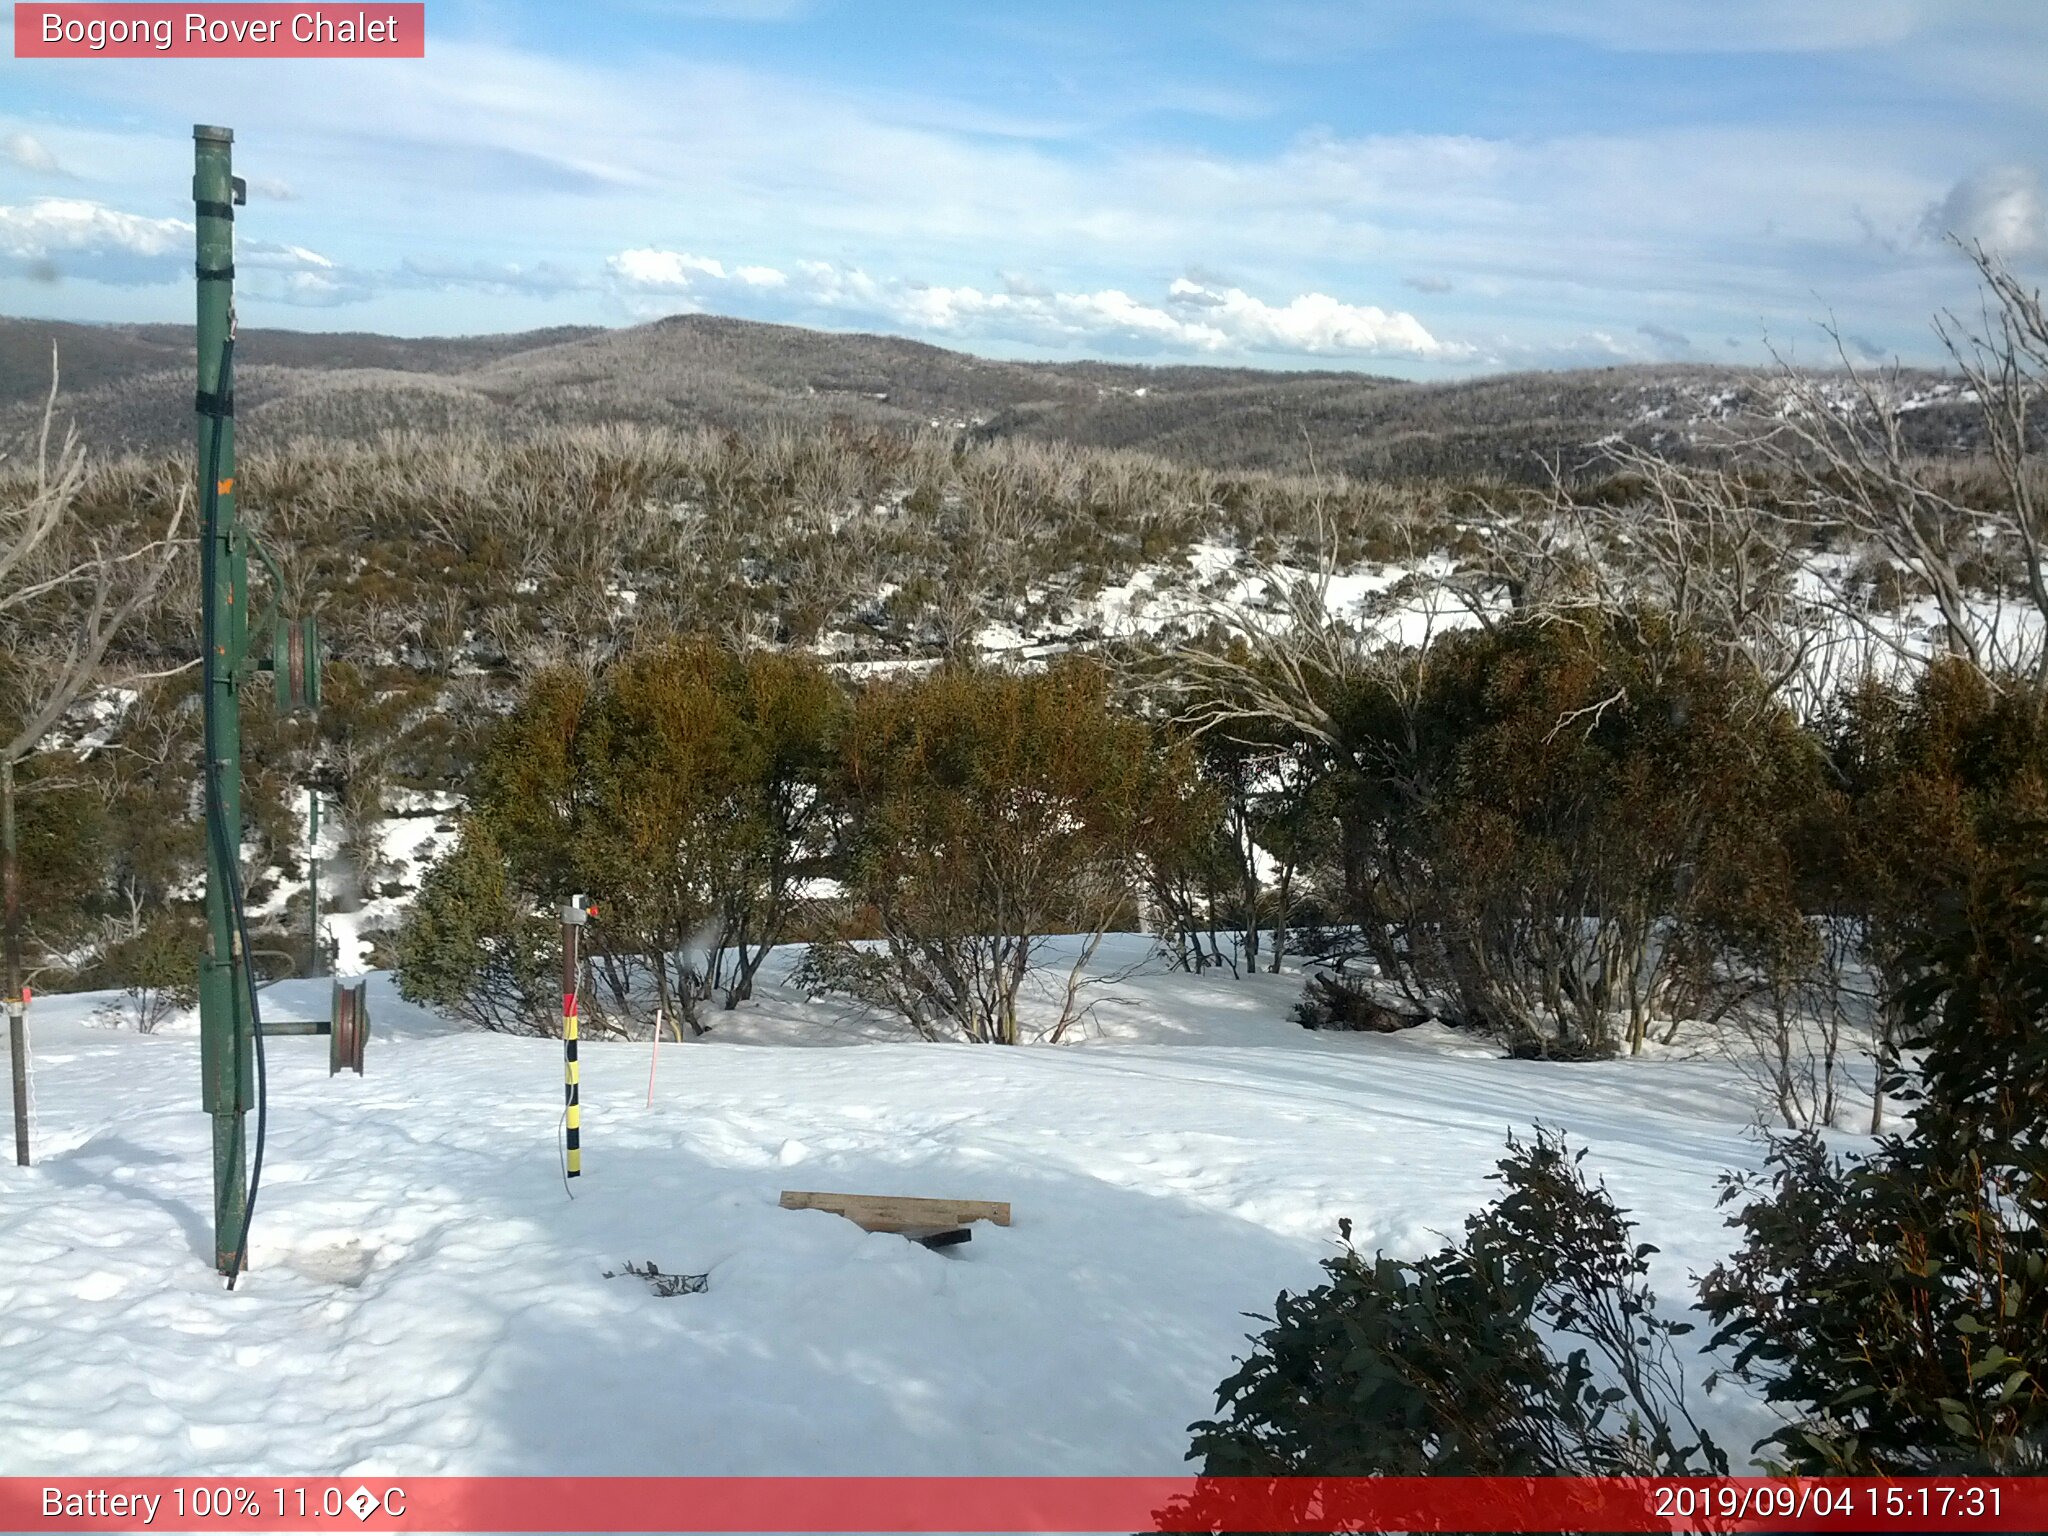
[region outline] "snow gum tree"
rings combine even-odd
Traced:
[[[651,1005],[701,1028],[705,1001],[730,1008],[746,997],[768,948],[786,935],[805,882],[816,872],[820,779],[842,704],[837,687],[813,662],[782,654],[737,655],[705,639],[663,641],[628,652],[596,673],[560,666],[538,674],[492,744],[481,768],[463,843],[487,838],[505,863],[506,896],[481,901],[508,937],[551,914],[571,893],[587,893],[600,910],[585,939],[599,992],[588,1011],[601,1028],[604,1003],[626,1018]],[[428,980],[420,945],[459,899],[454,875],[438,869],[424,886],[407,929],[419,986],[446,991],[449,980]]]
[[[1133,922],[1149,850],[1184,835],[1188,805],[1197,794],[1190,755],[1160,742],[1146,722],[1112,711],[1106,674],[1094,665],[1071,660],[1030,676],[950,668],[928,678],[874,685],[855,702],[841,746],[835,790],[844,820],[841,857],[844,879],[880,934],[879,950],[830,947],[817,953],[814,976],[893,1009],[925,1036],[1012,1045],[1026,1036],[1022,1013],[1035,983],[1034,964],[1055,934],[1078,937],[1078,954],[1051,1001],[1046,1037],[1057,1040],[1080,1021],[1082,971],[1108,929]]]
[[[1791,868],[1771,852],[1818,783],[1818,753],[1757,681],[1677,634],[1655,613],[1585,614],[1565,623],[1534,620],[1445,635],[1328,703],[1348,760],[1333,802],[1338,834],[1321,873],[1341,894],[1382,974],[1416,998],[1536,1053],[1595,1054],[1642,1047],[1655,1020],[1673,1018],[1681,1000],[1696,1000],[1727,928],[1790,908]]]

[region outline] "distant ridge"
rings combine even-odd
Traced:
[[[1614,436],[1687,452],[1770,417],[1781,404],[1773,373],[1700,364],[1650,364],[1423,384],[1352,372],[991,360],[912,340],[691,314],[620,329],[572,327],[477,337],[398,338],[372,334],[244,330],[237,346],[237,389],[241,426],[252,449],[266,437],[359,438],[397,427],[517,435],[545,424],[623,422],[747,429],[772,421],[843,422],[857,428],[939,428],[1141,450],[1221,469],[1320,469],[1374,477],[1538,477],[1547,458],[1578,462]],[[47,388],[51,341],[62,356],[64,409],[96,452],[182,448],[190,434],[191,330],[174,325],[98,325],[0,318],[0,433],[13,440],[30,424]],[[1913,370],[1895,381],[1920,407],[1910,419],[1925,451],[1952,452],[1971,446],[1971,419],[1945,375]]]

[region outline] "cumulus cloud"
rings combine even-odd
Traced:
[[[306,307],[330,307],[370,299],[380,284],[369,275],[346,267],[317,252],[298,245],[244,240],[237,245],[238,292],[256,298]]]
[[[641,248],[624,250],[608,260],[609,269],[628,287],[644,291],[690,292],[694,286],[693,279],[708,278],[715,282],[724,282],[724,268],[719,262],[681,252]]]
[[[791,270],[738,265],[686,252],[641,248],[620,252],[607,263],[614,280],[629,294],[665,296],[690,309],[773,291],[781,310],[820,311],[879,320],[921,333],[966,339],[999,338],[1049,346],[1092,346],[1116,350],[1220,354],[1232,353],[1457,360],[1471,350],[1436,338],[1413,314],[1345,302],[1323,293],[1300,294],[1283,304],[1271,304],[1237,287],[1180,277],[1155,302],[1115,288],[1061,293],[1010,274],[995,290],[875,276],[860,268],[821,261],[797,261]]]
[[[120,286],[151,285],[190,276],[195,228],[186,220],[136,215],[85,199],[42,198],[20,206],[0,206],[0,271],[46,284],[67,276]],[[368,296],[368,285],[319,253],[297,245],[258,241],[241,241],[235,255],[244,293],[289,303],[321,305],[348,302]]]
[[[734,286],[759,290],[779,289],[788,285],[788,275],[777,269],[761,265],[744,265],[729,269],[720,261],[683,252],[642,248],[623,251],[608,260],[608,269],[623,286],[640,292],[689,294],[707,286],[714,288]]]
[[[19,131],[0,136],[0,158],[20,169],[40,174],[64,176],[69,174],[52,151],[33,135]]]
[[[2020,259],[2048,255],[2048,206],[2038,172],[2030,166],[2011,164],[1987,168],[1957,182],[1940,202],[1928,209],[1922,224],[1923,232],[1936,237],[1952,234],[1981,243],[1994,253]]]
[[[1463,350],[1436,338],[1410,313],[1347,303],[1321,293],[1302,293],[1281,307],[1268,304],[1238,288],[1214,289],[1184,278],[1175,281],[1168,290],[1172,305],[1200,307],[1200,344],[1213,351],[1242,347],[1254,351],[1319,355],[1392,356],[1445,359]]]
[[[189,265],[192,255],[193,226],[185,221],[130,214],[84,199],[42,198],[21,206],[0,206],[0,260],[16,273],[35,274],[46,282],[54,272],[108,283],[130,285],[162,282],[174,274],[181,259]]]

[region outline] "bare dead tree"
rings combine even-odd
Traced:
[[[1750,446],[1793,489],[1796,510],[1818,530],[1844,531],[1877,547],[1932,596],[1945,650],[2000,686],[2019,684],[2048,699],[2048,428],[2048,318],[2041,295],[1982,245],[1956,241],[1980,274],[1981,302],[1974,321],[1946,312],[1934,324],[1974,403],[1995,484],[1991,495],[1966,493],[1955,474],[1916,450],[1905,428],[1910,407],[1895,379],[1857,367],[1839,333],[1830,327],[1845,385],[1786,369],[1783,422]],[[1827,591],[1828,605],[1898,651],[1910,650],[1913,638],[1895,621],[1881,622],[1849,592]]]
[[[155,596],[181,544],[186,498],[179,496],[160,536],[128,550],[79,526],[78,500],[85,483],[84,450],[70,429],[52,451],[59,373],[53,345],[51,385],[36,441],[34,462],[0,489],[0,659],[5,662],[9,733],[0,743],[0,899],[4,905],[4,943],[17,1163],[30,1162],[27,1104],[22,892],[16,827],[17,765],[34,753],[92,686],[108,684],[102,665],[117,634]]]
[[[1277,726],[1350,758],[1354,747],[1332,710],[1335,702],[1368,686],[1409,698],[1420,686],[1430,643],[1445,627],[1466,620],[1467,601],[1419,549],[1411,546],[1403,562],[1412,573],[1362,597],[1353,610],[1344,612],[1333,598],[1342,567],[1333,520],[1319,493],[1304,551],[1306,568],[1247,557],[1236,588],[1206,597],[1196,611],[1204,633],[1174,651],[1171,670],[1156,687],[1172,713],[1198,733],[1255,730],[1254,745]]]
[[[1756,678],[1766,695],[1817,706],[1807,686],[1823,644],[1820,605],[1801,588],[1797,525],[1778,514],[1737,469],[1675,463],[1652,451],[1621,441],[1603,446],[1605,466],[1635,493],[1587,497],[1572,487],[1559,461],[1551,462],[1548,486],[1533,510],[1495,505],[1486,530],[1488,553],[1478,566],[1447,581],[1484,622],[1503,608],[1547,622],[1649,609],[1667,616],[1673,628],[1713,647],[1732,668]]]
[[[1874,1058],[1879,994],[1865,962],[1861,925],[1829,913],[1804,917],[1800,928],[1760,954],[1733,958],[1728,972],[1717,977],[1710,990],[1720,995],[1711,1010],[1725,1026],[1718,1040],[1722,1051],[1758,1090],[1760,1103],[1775,1106],[1780,1122],[1789,1129],[1826,1129],[1837,1124],[1850,1059],[1858,1050]]]

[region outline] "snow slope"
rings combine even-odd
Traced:
[[[1510,1062],[1434,1026],[1395,1037],[1314,1035],[1284,1021],[1298,978],[1201,979],[1152,969],[1112,982],[1086,1042],[1010,1050],[889,1041],[779,989],[699,1042],[665,1048],[650,1109],[647,1042],[590,1043],[583,1052],[585,1172],[569,1198],[559,1163],[560,1045],[464,1032],[398,1000],[387,976],[373,977],[368,1076],[328,1079],[324,1039],[271,1040],[271,1126],[249,1275],[229,1295],[210,1269],[209,1121],[198,1110],[197,1043],[185,1029],[145,1037],[91,1022],[94,997],[39,998],[33,1010],[39,1163],[0,1169],[0,1473],[1173,1473],[1253,1321],[1280,1288],[1313,1285],[1343,1215],[1365,1248],[1425,1252],[1482,1200],[1505,1133],[1538,1119],[1568,1129],[1657,1245],[1659,1291],[1672,1303],[1725,1248],[1713,1176],[1758,1161],[1749,1092],[1728,1065],[1666,1058],[1583,1066]],[[1016,1223],[941,1252],[776,1203],[784,1187],[1009,1199]],[[660,1300],[636,1279],[603,1277],[629,1259],[710,1276],[708,1293]],[[1707,1403],[1737,1461],[1766,1426],[1758,1407],[1723,1390]],[[266,995],[277,1016],[325,1009],[325,983],[281,984]]]

